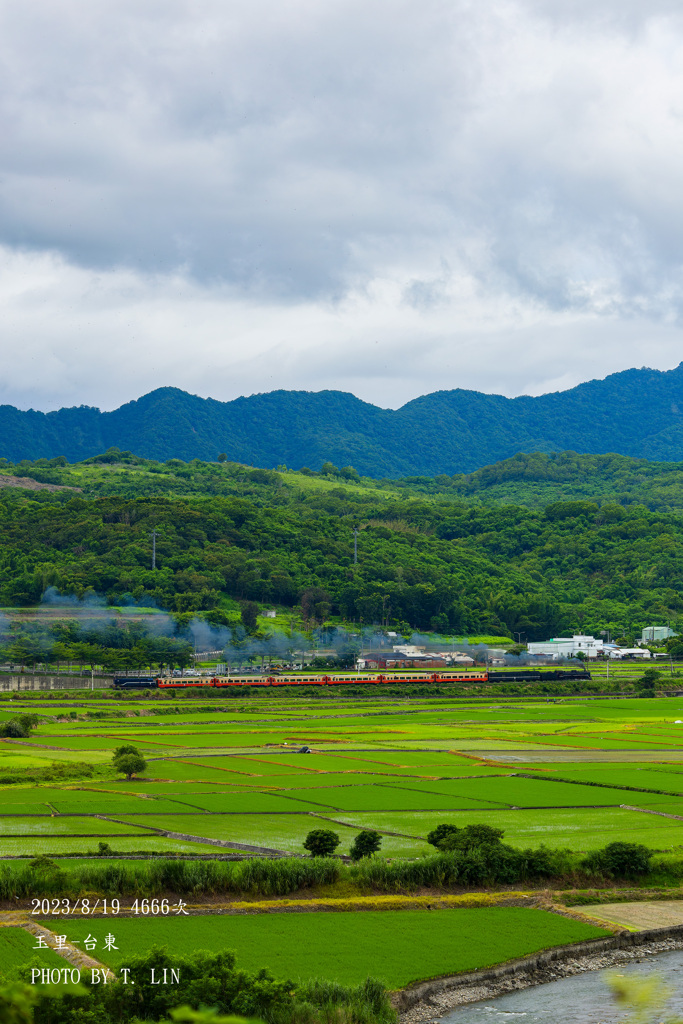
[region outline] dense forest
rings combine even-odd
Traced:
[[[353,466],[338,467],[328,460],[317,473],[305,467],[298,472],[280,465],[276,471],[260,469],[229,461],[223,453],[215,461],[169,459],[165,462],[148,460],[115,448],[77,464],[68,464],[66,458],[23,460],[14,464],[0,457],[0,485],[21,483],[30,487],[33,481],[51,486],[75,488],[87,495],[188,497],[217,495],[246,497],[257,504],[272,503],[277,492],[287,500],[292,492],[329,491],[343,486],[345,495],[364,494],[367,501],[413,497],[428,500],[491,504],[514,504],[538,509],[558,500],[586,499],[623,505],[640,504],[653,511],[683,511],[683,463],[656,462],[619,455],[583,455],[573,452],[517,454],[511,458],[467,474],[404,477],[396,479],[362,477]]]
[[[376,623],[460,635],[469,633],[522,634],[527,641],[570,630],[611,630],[614,636],[633,636],[646,624],[683,621],[682,513],[637,502],[623,504],[609,498],[604,464],[593,467],[602,484],[594,499],[563,497],[540,508],[502,503],[500,492],[489,505],[481,499],[488,489],[509,486],[509,463],[469,484],[461,480],[365,482],[349,466],[338,470],[329,462],[325,474],[259,471],[232,463],[147,463],[130,454],[112,451],[74,467],[57,460],[3,466],[2,471],[82,490],[0,489],[0,602],[5,606],[35,605],[49,587],[62,594],[99,594],[112,604],[132,601],[181,613],[210,613],[216,621],[243,600],[290,609],[304,627],[333,620],[363,625]],[[617,490],[660,487],[669,473],[673,496],[680,467],[649,469],[615,460],[613,474]],[[543,472],[569,490],[574,455],[558,462],[542,457],[516,463],[518,475],[528,472],[534,488]],[[151,568],[152,531],[156,531],[156,568]],[[354,531],[357,527],[357,564],[354,560]]]
[[[568,450],[591,453],[614,452],[648,459],[683,459],[683,364],[672,370],[632,369],[552,394],[511,398],[460,389],[446,390],[419,397],[396,410],[379,408],[348,393],[277,391],[224,402],[196,397],[176,388],[161,388],[108,413],[86,406],[46,413],[0,405],[0,455],[9,459],[66,457],[71,460],[85,459],[114,446],[152,459],[213,459],[221,450],[233,461],[272,468],[283,463],[298,469],[306,465],[318,471],[328,459],[340,466],[352,463],[360,473],[373,477],[467,473],[520,452],[552,452]]]

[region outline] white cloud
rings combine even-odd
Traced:
[[[272,0],[172,0],[147,4],[61,1],[27,5],[11,0],[0,11],[0,193],[2,401],[45,408],[83,402],[109,408],[164,383],[224,399],[277,387],[349,390],[375,403],[394,406],[425,391],[459,386],[509,394],[542,392],[634,365],[674,366],[681,358],[680,310],[683,298],[683,22],[674,3],[559,2],[478,0],[292,0],[286,7]]]
[[[507,394],[537,393],[573,386],[583,380],[642,363],[645,351],[650,364],[669,368],[678,362],[680,332],[676,325],[660,325],[654,333],[650,321],[552,310],[507,296],[483,292],[477,280],[463,276],[451,283],[441,301],[426,306],[404,301],[414,282],[386,278],[335,302],[261,303],[225,286],[207,286],[182,275],[143,275],[129,270],[95,271],[75,267],[57,255],[0,252],[0,307],[5,311],[0,328],[3,368],[0,401],[46,409],[81,403],[110,408],[157,387],[171,385],[225,401],[244,394],[277,389],[347,390],[372,403],[394,408],[426,391],[460,387]],[[459,314],[454,323],[452,295]]]

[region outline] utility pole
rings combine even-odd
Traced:
[[[358,560],[357,553],[357,545],[358,527],[354,527],[354,565],[356,565]]]
[[[153,549],[152,552],[152,570],[156,570],[156,540],[158,533],[155,528],[151,533]]]

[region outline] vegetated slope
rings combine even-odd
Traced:
[[[65,458],[24,460],[14,465],[0,458],[0,487],[15,487],[34,490],[69,487],[90,496],[124,496],[207,497],[213,495],[244,497],[258,504],[287,503],[292,492],[315,495],[337,493],[355,500],[363,494],[368,501],[414,496],[449,501],[524,505],[538,509],[559,500],[587,499],[628,505],[636,502],[654,510],[683,511],[683,463],[660,463],[618,455],[583,455],[573,452],[521,454],[469,474],[403,477],[395,480],[361,477],[350,466],[340,471],[331,465],[325,473],[265,470],[234,463],[169,460],[163,463],[113,449],[77,464],[67,464]]]
[[[308,590],[306,618],[330,614],[358,623],[390,622],[399,626],[468,634],[525,632],[527,639],[539,639],[566,629],[636,633],[651,620],[676,622],[683,611],[680,589],[683,578],[682,516],[674,513],[582,500],[551,503],[543,510],[390,494],[354,486],[304,490],[286,474],[272,473],[248,495],[195,498],[90,498],[68,492],[0,490],[0,605],[34,604],[49,585],[81,596],[89,587],[118,604],[130,593],[138,600],[183,613],[225,607],[226,599],[245,599],[297,607]],[[152,571],[150,531],[157,529],[157,568]],[[353,562],[353,528],[358,526],[358,565]]]
[[[72,460],[83,459],[114,446],[151,458],[213,459],[222,450],[234,461],[272,467],[279,465],[320,467],[327,459],[341,466],[349,464],[372,477],[468,472],[520,452],[572,450],[589,453],[613,452],[646,458],[683,459],[683,363],[671,371],[632,369],[564,391],[537,397],[509,398],[458,389],[423,396],[396,410],[383,410],[343,392],[325,391],[319,393],[278,391],[225,402],[195,397],[175,388],[162,388],[109,413],[85,406],[46,413],[0,406],[0,453],[10,459],[65,456]]]
[[[683,510],[683,463],[654,462],[616,454],[588,455],[571,452],[547,453],[536,452],[529,454],[518,453],[511,458],[467,474],[434,477],[408,477],[391,483],[395,490],[405,489],[417,494],[442,496],[494,504],[516,504],[539,508],[560,500],[588,499],[625,505],[637,503],[652,509]]]

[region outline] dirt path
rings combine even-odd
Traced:
[[[20,927],[37,938],[41,938],[54,953],[68,961],[71,966],[82,971],[89,970],[93,968],[105,971],[109,980],[115,980],[114,974],[103,964],[87,954],[68,941],[61,947],[57,940],[58,932],[51,930],[31,919],[23,910],[0,913],[0,927]],[[38,951],[38,942],[36,947]]]
[[[683,820],[683,816],[660,811],[653,809],[623,804],[619,806],[624,809],[652,815],[659,816],[676,820]]]
[[[645,902],[629,902],[583,906],[581,910],[595,919],[622,926],[637,931],[683,925],[683,900],[658,900]]]

